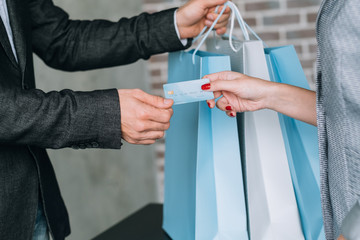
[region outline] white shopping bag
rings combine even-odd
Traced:
[[[285,148],[278,116],[276,112],[269,110],[262,110],[255,112],[248,112],[243,115],[243,120],[240,121],[240,132],[242,141],[242,159],[246,159],[243,165],[245,169],[246,186],[248,213],[250,232],[250,238],[253,240],[290,240],[304,239],[301,227],[300,218],[294,192]],[[226,54],[231,57],[231,62],[232,70],[240,72],[253,77],[270,80],[262,41],[250,41],[246,32],[245,37],[245,41],[230,41],[224,38],[220,39],[212,39],[207,41],[207,51],[212,52]],[[238,21],[242,24],[241,14],[237,13]],[[232,40],[231,33],[229,39]],[[244,27],[241,30],[246,31]]]
[[[269,110],[261,110],[261,111],[245,113],[244,122],[245,146],[245,155],[247,171],[247,183],[251,239],[304,239],[301,227],[300,218],[294,192],[285,148],[278,116],[276,112]],[[266,80],[270,80],[262,42],[258,41],[244,43],[243,51],[244,67],[244,74]]]

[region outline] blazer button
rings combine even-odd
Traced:
[[[92,142],[92,147],[94,148],[98,148],[99,146],[100,145],[96,142]]]
[[[82,149],[86,149],[86,148],[85,144],[79,144],[79,148]]]

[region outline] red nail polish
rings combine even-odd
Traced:
[[[231,118],[232,117],[234,117],[236,116],[232,113],[230,113]]]
[[[209,90],[211,87],[210,83],[206,83],[208,84],[205,84],[201,86],[202,90]]]
[[[209,102],[207,103],[209,108],[211,108],[211,104]]]
[[[226,109],[228,111],[232,111],[232,107],[231,106],[227,106]]]

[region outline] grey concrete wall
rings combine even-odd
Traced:
[[[67,239],[81,240],[93,237],[144,205],[158,200],[156,185],[154,155],[153,148],[148,146],[132,146],[125,144],[122,150],[83,150],[77,151],[69,149],[49,151],[59,182],[63,196],[69,211],[72,230],[72,235]],[[141,61],[129,66],[86,72],[68,73],[53,70],[45,66],[43,62],[36,57],[35,63],[37,87],[46,91],[63,89],[84,90],[115,88],[140,88],[148,90],[145,62]],[[63,8],[75,19],[91,19],[102,18],[116,21],[122,16],[130,17],[141,12],[142,0],[76,0],[54,0],[55,4]]]

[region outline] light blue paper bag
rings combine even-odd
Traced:
[[[229,118],[224,113],[217,109],[210,110],[205,101],[174,106],[174,114],[171,120],[171,126],[166,135],[165,168],[165,185],[164,218],[163,227],[170,237],[176,240],[248,239],[241,163],[236,119]],[[169,83],[199,79],[205,75],[230,69],[230,60],[228,56],[203,52],[197,52],[193,63],[192,58],[193,52],[177,52],[169,54]]]
[[[288,157],[289,164],[298,205],[304,234],[307,240],[319,240],[325,239],[323,228],[323,222],[321,206],[319,181],[320,176],[318,146],[317,128],[303,122],[293,119],[282,114],[279,114],[282,131]],[[308,83],[298,58],[295,50],[293,46],[283,46],[285,47],[269,48],[265,49],[271,80],[273,81],[292,85],[307,89],[309,89]]]

